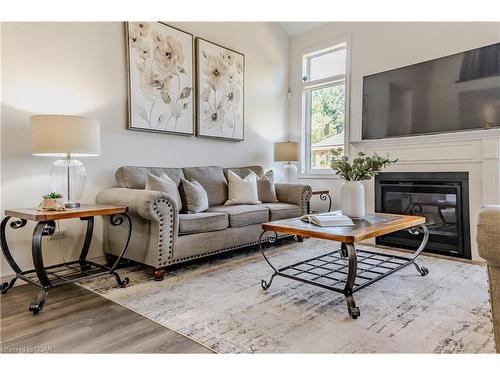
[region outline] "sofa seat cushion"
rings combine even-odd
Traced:
[[[269,221],[269,213],[268,208],[260,204],[256,205],[242,205],[220,206],[214,206],[209,208],[207,212],[215,212],[226,213],[229,217],[229,226],[233,228],[242,227],[254,224],[258,224],[263,223]]]
[[[300,206],[292,204],[284,203],[263,203],[262,205],[268,208],[270,213],[270,221],[273,221],[285,219],[298,217],[302,216],[302,211]]]
[[[229,225],[228,215],[224,213],[220,212],[201,212],[201,213],[179,214],[179,234],[188,234],[208,232],[226,229]]]

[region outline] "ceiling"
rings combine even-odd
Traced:
[[[304,32],[320,27],[327,23],[328,22],[277,22],[280,26],[288,35],[293,36],[297,35]]]

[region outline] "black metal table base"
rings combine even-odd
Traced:
[[[32,245],[32,252],[34,268],[23,272],[12,256],[6,237],[6,227],[11,217],[7,216],[3,220],[0,227],[0,240],[4,256],[16,275],[10,282],[5,282],[0,285],[0,290],[3,295],[17,282],[17,278],[40,287],[41,290],[36,300],[30,303],[28,310],[35,314],[42,310],[46,302],[50,290],[59,286],[86,280],[107,274],[112,275],[119,287],[125,287],[129,282],[128,278],[121,279],[117,272],[115,271],[128,246],[131,234],[131,220],[126,213],[110,215],[111,224],[115,226],[122,224],[125,218],[128,223],[128,237],[123,249],[113,265],[101,265],[86,259],[90,247],[93,231],[94,217],[85,217],[80,219],[87,222],[86,234],[79,259],[74,261],[62,263],[46,267],[43,260],[42,247],[42,237],[53,235],[56,226],[54,221],[46,221],[38,222],[33,232]],[[10,224],[11,229],[19,229],[25,226],[27,221],[23,219],[15,219]]]
[[[428,275],[428,271],[425,267],[421,267],[414,261],[424,248],[428,240],[429,232],[423,224],[417,229],[409,229],[412,234],[423,233],[423,242],[412,256],[408,257],[366,250],[356,250],[354,243],[342,243],[341,248],[328,253],[279,268],[272,265],[264,252],[263,244],[267,240],[270,244],[275,241],[276,235],[274,231],[264,242],[262,239],[267,230],[261,234],[260,249],[266,261],[274,271],[269,281],[261,280],[261,286],[265,291],[270,287],[275,277],[279,276],[323,288],[332,291],[344,294],[349,315],[356,320],[360,315],[360,309],[356,306],[353,295],[356,292],[412,264],[422,276]]]

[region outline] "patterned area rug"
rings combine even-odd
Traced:
[[[269,290],[263,291],[260,286],[261,279],[268,280],[271,270],[258,251],[251,251],[182,268],[168,274],[162,282],[153,281],[149,270],[141,266],[135,266],[120,270],[120,275],[130,277],[131,284],[123,289],[116,288],[112,277],[106,277],[81,284],[87,288],[148,318],[187,336],[220,353],[486,353],[494,353],[492,326],[489,309],[486,267],[424,256],[419,257],[419,264],[429,268],[429,275],[421,277],[412,265],[354,294],[362,316],[356,320],[349,318],[343,295],[280,277],[275,278]],[[285,242],[267,251],[273,264],[280,266],[332,251],[332,242],[307,239],[303,243]]]

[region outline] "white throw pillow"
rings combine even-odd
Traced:
[[[145,186],[145,190],[150,190],[164,192],[168,194],[176,203],[178,211],[182,211],[182,202],[178,188],[177,184],[165,173],[158,177],[154,175],[148,173],[147,176]]]
[[[230,170],[228,172],[228,199],[224,205],[247,204],[258,204],[262,203],[258,200],[257,175],[253,172],[252,172],[243,179]]]

